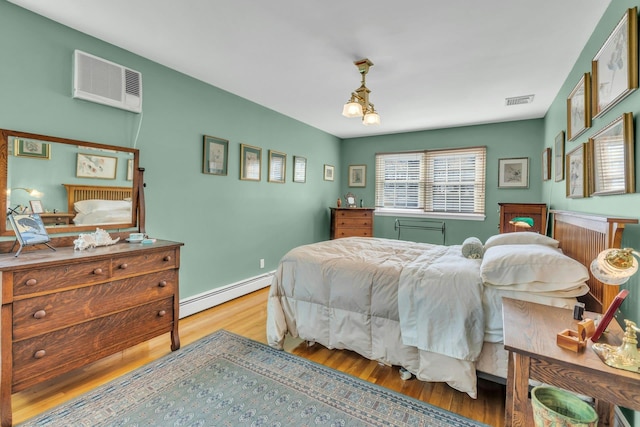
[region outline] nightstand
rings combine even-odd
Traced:
[[[373,237],[373,224],[374,208],[331,208],[331,221],[330,238],[335,239],[345,237]]]
[[[528,396],[529,378],[579,394],[590,396],[596,399],[596,410],[600,419],[599,425],[613,425],[613,405],[618,405],[638,411],[640,407],[640,373],[635,373],[610,367],[600,360],[593,350],[591,340],[587,340],[586,348],[578,353],[556,346],[556,334],[565,329],[577,330],[578,321],[574,320],[572,310],[554,307],[507,298],[503,298],[504,348],[509,351],[507,387],[505,411],[505,426],[533,426],[533,414]],[[620,345],[624,333],[614,318],[599,342],[606,342],[612,345]],[[597,313],[585,312],[584,317],[596,319]]]
[[[41,213],[40,216],[45,226],[48,225],[70,225],[71,221],[75,216],[77,214],[73,213],[61,212],[55,213]]]

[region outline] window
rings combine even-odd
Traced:
[[[471,217],[484,215],[486,147],[474,147],[473,148],[380,154],[376,154],[376,206],[381,212],[406,213],[432,214],[436,216],[458,215]]]

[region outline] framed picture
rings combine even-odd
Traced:
[[[638,87],[638,58],[637,53],[638,47],[637,6],[626,12],[613,31],[607,39],[592,61],[593,113],[595,117],[601,116]]]
[[[303,157],[297,156],[293,156],[293,182],[302,183],[306,182],[306,167],[307,159]]]
[[[366,165],[350,165],[348,170],[349,174],[349,181],[348,183],[349,187],[366,187]]]
[[[334,181],[334,166],[325,164],[324,167],[324,174],[323,176],[325,181]]]
[[[499,159],[498,188],[528,188],[529,184],[529,157],[523,158],[509,158]]]
[[[607,195],[631,193],[635,193],[634,154],[634,141],[633,118],[632,113],[625,113],[590,138],[589,143],[590,166],[592,187],[589,192],[594,195]]]
[[[587,170],[585,161],[586,143],[582,143],[566,155],[566,170],[567,174],[566,185],[566,198],[582,198],[587,197],[587,190],[588,186],[587,175]]]
[[[542,175],[543,181],[546,181],[551,179],[551,148],[548,147],[543,150],[542,155]]]
[[[272,150],[269,150],[269,158],[268,165],[269,169],[268,182],[281,183],[285,183],[286,159],[286,155],[287,154]]]
[[[50,144],[38,141],[29,140],[14,138],[14,156],[23,157],[27,157],[41,159],[50,159]]]
[[[32,200],[28,203],[30,203],[30,205],[32,213],[39,214],[44,212],[44,210],[42,204],[40,200]]]
[[[203,168],[202,172],[206,174],[219,175],[227,175],[228,167],[228,140],[217,138],[212,136],[204,135],[203,140]]]
[[[16,235],[17,241],[20,245],[20,247],[15,256],[18,256],[24,246],[40,244],[46,244],[50,247],[48,244],[50,238],[45,228],[42,219],[38,213],[29,214],[8,215],[12,227]]]
[[[568,97],[567,102],[567,139],[573,140],[586,131],[591,125],[591,88],[590,73],[585,73]]]
[[[79,153],[77,155],[77,163],[76,176],[80,178],[116,179],[117,162],[118,158],[114,157]]]
[[[559,182],[564,179],[564,175],[565,169],[564,170],[565,162],[564,156],[565,152],[565,134],[563,130],[555,137],[554,148],[554,160],[555,182]]]
[[[240,158],[241,162],[240,167],[240,180],[261,181],[261,154],[262,150],[261,148],[243,144],[241,144],[241,149]]]
[[[127,162],[126,181],[132,181],[133,179],[133,170],[134,160],[132,159],[128,159]]]

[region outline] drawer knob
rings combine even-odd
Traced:
[[[166,311],[165,310],[161,310],[158,312],[158,316],[161,317],[162,317],[166,315]]]
[[[163,280],[158,283],[158,286],[163,288],[167,286],[167,281],[165,280]]]
[[[169,255],[168,255],[164,257],[164,261],[168,261],[167,262],[172,260],[172,257]]]
[[[45,317],[46,317],[46,311],[44,310],[39,310],[35,312],[33,316],[36,319],[41,319]]]
[[[40,359],[44,357],[46,355],[46,351],[43,349],[39,350],[34,353],[34,358],[36,359]]]
[[[28,286],[33,286],[37,284],[37,279],[31,278],[33,279],[28,279],[25,284]]]
[[[93,274],[98,275],[99,275],[103,274],[103,272],[102,268],[96,268],[93,272]]]
[[[120,265],[120,269],[126,269],[128,268],[128,264],[126,263],[124,263]]]

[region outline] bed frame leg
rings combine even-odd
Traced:
[[[413,374],[409,371],[403,367],[400,367],[399,371],[400,377],[403,380],[408,380],[412,378]]]
[[[311,347],[315,345],[316,344],[315,341],[306,341],[307,347]]]

